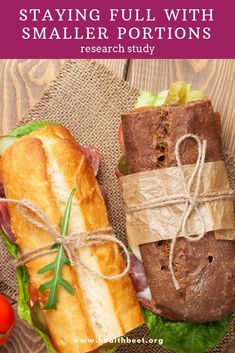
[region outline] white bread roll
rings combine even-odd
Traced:
[[[59,222],[64,213],[67,200],[72,189],[77,188],[73,201],[69,226],[71,232],[91,231],[109,226],[106,208],[94,173],[79,146],[66,129],[61,126],[51,125],[38,130],[20,139],[7,149],[2,158],[1,169],[7,199],[13,198],[18,200],[23,198],[31,201],[41,209],[52,223],[59,229]],[[59,291],[59,300],[56,310],[43,310],[46,319],[50,334],[59,353],[85,353],[101,345],[97,339],[107,340],[122,336],[143,323],[143,319],[131,280],[128,276],[113,281],[96,278],[80,267],[73,268],[64,265],[63,276],[74,288],[77,295],[73,296],[60,287]],[[110,242],[103,245],[84,248],[77,251],[82,261],[95,271],[108,275],[119,274],[125,266],[123,260],[116,245]],[[25,220],[14,205],[9,205],[12,227],[18,245],[23,253],[53,241],[53,236],[37,228]],[[51,279],[51,273],[37,274],[38,270],[53,261],[55,254],[50,254],[30,261],[26,264],[32,285],[37,288]],[[48,292],[42,292],[40,296],[40,302],[42,309],[48,297]]]

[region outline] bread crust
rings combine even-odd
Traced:
[[[51,222],[59,229],[59,223],[69,194],[74,187],[77,191],[74,198],[71,215],[71,227],[75,227],[77,231],[88,231],[109,226],[107,211],[97,181],[89,164],[79,146],[65,127],[51,125],[38,130],[22,138],[7,149],[2,159],[2,174],[7,198],[28,199],[37,205],[46,215]],[[95,283],[84,271],[64,266],[63,271],[64,278],[73,285],[77,295],[72,296],[60,287],[59,292],[59,299],[57,310],[44,311],[50,333],[57,346],[57,351],[65,353],[88,352],[101,344],[95,341],[100,332],[97,327],[93,317],[89,314],[86,289],[82,284],[81,275],[84,283]],[[124,335],[130,330],[142,324],[143,319],[130,278],[127,276],[117,281],[108,281],[100,280],[98,289],[107,296],[107,309],[109,316],[117,323],[112,326],[107,334],[110,337]],[[10,205],[10,212],[12,227],[22,253],[53,241],[53,236],[28,223],[19,213],[14,205]],[[103,245],[79,250],[79,256],[83,257],[89,254],[101,272],[107,274],[120,273],[124,265],[123,260],[116,246],[111,243]],[[51,278],[51,274],[38,275],[37,271],[42,267],[52,261],[55,255],[49,255],[40,257],[27,263],[27,267],[32,284],[37,288]],[[94,339],[93,343],[84,343],[74,342],[77,338]],[[42,307],[46,300],[47,294],[40,294],[40,302]],[[58,171],[53,170],[54,165]]]

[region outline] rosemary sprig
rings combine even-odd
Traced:
[[[46,290],[50,291],[47,301],[43,309],[49,310],[56,309],[58,301],[58,294],[59,286],[62,286],[66,291],[72,295],[75,295],[74,290],[70,283],[63,278],[62,273],[62,269],[64,265],[71,266],[71,262],[66,256],[62,244],[54,244],[50,249],[58,249],[57,255],[54,261],[42,268],[38,272],[39,274],[43,274],[50,271],[53,271],[53,276],[50,281],[43,284],[39,287],[39,291],[42,292]],[[77,189],[73,189],[71,193],[67,202],[65,212],[63,217],[60,223],[60,230],[62,235],[66,236],[68,232],[69,221],[71,212],[72,202],[73,196]]]

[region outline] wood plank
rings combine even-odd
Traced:
[[[175,60],[171,59],[169,60],[132,60],[129,67],[127,79],[131,84],[142,89],[157,92],[168,88],[171,83],[177,80],[182,80],[188,83],[191,83],[193,88],[202,90],[213,102],[214,109],[220,111],[222,115],[222,122],[224,137],[224,142],[225,148],[235,154],[235,110],[234,106],[235,94],[235,84],[234,76],[235,60]]]
[[[16,59],[12,60],[0,60],[0,135],[5,134],[14,127],[14,126],[31,107],[38,101],[49,84],[56,76],[58,70],[62,67],[64,60],[55,59],[51,60],[19,60]],[[121,77],[122,77],[125,70],[126,60],[100,60],[101,63],[109,67],[112,72]]]
[[[43,342],[40,338],[30,327],[25,321],[20,320],[17,316],[16,312],[17,308],[15,303],[13,306],[15,314],[16,320],[14,328],[11,336],[7,343],[4,346],[0,347],[0,353],[25,353],[29,352],[36,353],[34,352],[41,353],[47,353],[47,350]]]
[[[107,66],[110,70],[111,71],[116,75],[124,79],[125,79],[125,73],[126,69],[127,61],[126,59],[112,59],[114,60],[108,59],[99,59],[101,60],[96,60],[103,64]]]
[[[54,79],[58,70],[62,64],[62,60],[0,60],[0,114],[1,118],[0,127],[1,133],[7,133],[26,112],[29,108],[33,106],[38,99],[40,98],[50,81]]]

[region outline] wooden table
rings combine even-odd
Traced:
[[[203,90],[206,95],[211,98],[215,109],[222,113],[222,126],[224,134],[224,142],[225,148],[235,154],[235,118],[234,114],[235,86],[234,70],[235,66],[235,61],[231,60],[175,60],[100,60],[106,65],[116,74],[129,82],[133,85],[142,89],[157,92],[168,88],[171,83],[177,80],[183,80],[188,83],[192,83],[192,88]],[[39,100],[49,83],[55,78],[58,71],[64,64],[64,60],[0,60],[0,130],[1,134],[6,134],[21,118],[28,109],[29,109]],[[0,353],[44,353],[47,351],[41,340],[38,337],[23,321],[18,320],[15,327],[14,333],[8,343],[4,347],[0,348]],[[235,346],[228,348],[228,353],[233,353],[235,350]],[[14,308],[17,306],[13,303]]]

